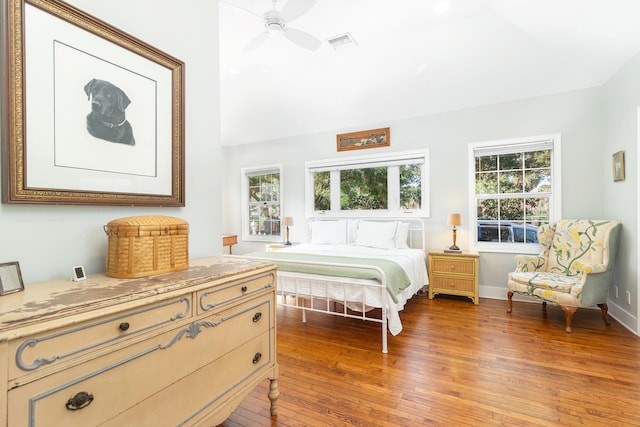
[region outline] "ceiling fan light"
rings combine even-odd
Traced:
[[[272,34],[277,34],[281,33],[283,29],[283,25],[278,22],[272,22],[265,24],[266,27],[268,32]]]

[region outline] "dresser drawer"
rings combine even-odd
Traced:
[[[134,406],[147,399],[161,390],[191,381],[203,381],[207,385],[187,393],[181,389],[177,394],[171,390],[175,403],[200,407],[239,380],[242,372],[246,373],[245,358],[250,358],[249,365],[258,352],[262,355],[252,368],[258,369],[274,356],[272,352],[275,327],[274,296],[270,294],[233,307],[216,315],[197,320],[118,350],[9,391],[9,407],[13,408],[13,426],[46,425],[56,419],[56,425],[73,426],[86,426],[99,425]],[[71,410],[66,407],[71,398],[80,397],[83,392],[94,399],[82,409]],[[162,421],[154,425],[171,425],[164,416],[172,412],[185,414],[182,410],[176,412],[174,404],[168,404],[165,408],[152,406],[151,412],[163,412]],[[210,363],[221,358],[230,361],[218,368]],[[146,416],[139,419],[130,419],[125,425],[139,425]]]
[[[166,327],[170,328],[171,324],[191,317],[192,311],[191,295],[173,299],[90,321],[83,322],[73,326],[61,328],[33,336],[28,339],[11,341],[9,350],[11,355],[15,355],[9,368],[9,378],[12,382],[19,377],[39,369],[54,370],[57,365],[71,361],[89,353],[125,340],[154,328]]]
[[[441,277],[435,276],[432,280],[431,286],[438,290],[454,290],[459,291],[474,292],[475,282],[473,278],[468,279],[455,277]]]
[[[228,304],[243,298],[249,298],[258,294],[274,288],[276,278],[275,273],[269,273],[254,278],[232,282],[222,285],[218,285],[209,289],[206,289],[198,292],[196,297],[197,301],[197,315],[209,312],[214,312]]]
[[[272,341],[275,337],[274,333],[266,332],[228,353],[176,383],[166,388],[125,412],[106,422],[103,426],[119,427],[133,425],[140,427],[175,426],[180,425],[190,426],[196,424],[204,418],[210,420],[204,425],[211,426],[221,424],[235,408],[226,408],[223,403],[232,398],[236,390],[255,385],[255,376],[258,381],[265,375],[256,376],[268,369],[272,371],[275,364],[275,346]]]
[[[476,262],[472,259],[457,259],[451,257],[447,258],[434,258],[432,263],[433,269],[433,273],[461,274],[468,275],[475,275],[475,268]]]

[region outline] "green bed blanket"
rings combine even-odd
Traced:
[[[377,270],[373,269],[346,267],[325,264],[347,264],[378,267],[383,271],[386,278],[386,286],[393,301],[397,303],[397,294],[410,285],[410,280],[403,268],[396,262],[388,260],[373,258],[356,258],[348,257],[274,251],[269,252],[260,251],[241,255],[244,257],[264,259],[275,263],[280,271],[294,272],[363,279],[374,279],[382,282],[382,274]],[[321,264],[304,264],[296,261],[323,263]]]

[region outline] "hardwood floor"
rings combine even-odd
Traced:
[[[379,324],[310,312],[307,325],[301,323],[299,310],[278,307],[278,355],[280,364],[278,417],[269,417],[268,382],[260,385],[222,426],[228,427],[247,426],[483,426],[487,425],[518,426],[640,426],[640,339],[613,320],[611,327],[605,327],[598,310],[579,309],[573,318],[573,334],[564,333],[564,315],[558,307],[548,306],[545,315],[540,304],[515,302],[512,315],[506,313],[507,301],[482,299],[477,307],[465,298],[440,296],[433,300],[416,295],[401,313],[404,329],[397,337],[389,336],[389,354],[381,353]]]

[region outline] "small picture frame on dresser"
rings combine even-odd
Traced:
[[[0,263],[0,295],[8,294],[25,290],[20,269],[19,264],[17,261]]]

